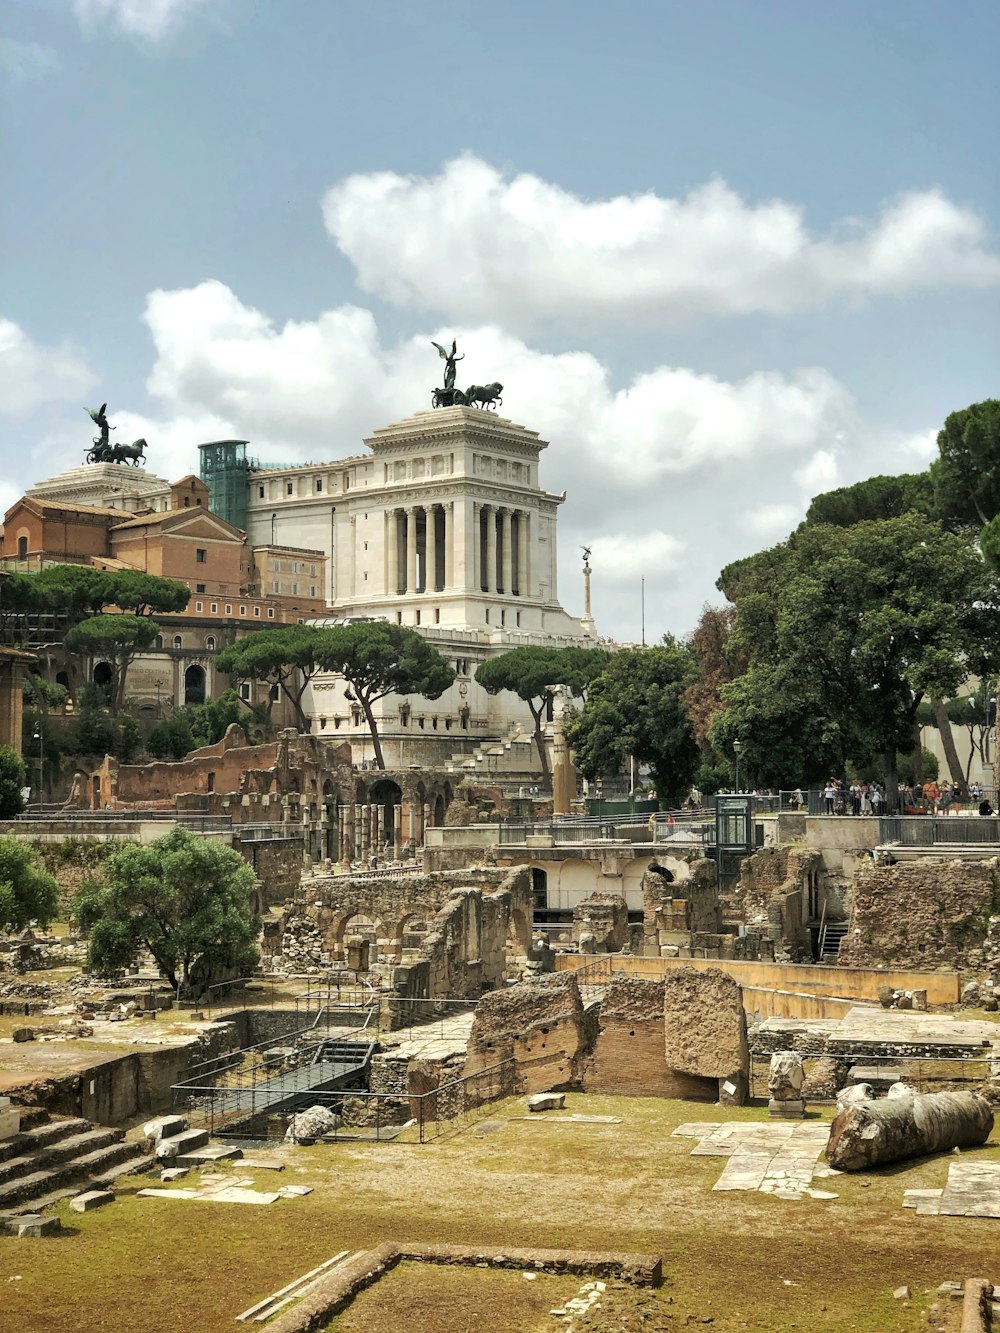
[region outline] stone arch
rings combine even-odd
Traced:
[[[643,902],[642,883],[646,867],[645,859],[635,859],[625,864],[621,878],[623,896],[630,912],[642,912],[644,906]]]
[[[557,906],[561,909],[570,910],[585,898],[598,890],[598,867],[595,863],[582,859],[569,859],[561,863],[557,896]]]
[[[186,706],[202,704],[206,698],[206,673],[204,668],[198,664],[191,664],[186,669],[184,675],[184,702]]]
[[[114,672],[111,664],[105,661],[100,661],[94,665],[92,676],[93,683],[103,688],[111,688],[114,681]]]
[[[435,798],[432,813],[432,825],[436,827],[444,826],[445,804],[444,796],[439,793]]]

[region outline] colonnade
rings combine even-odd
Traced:
[[[426,828],[433,824],[433,804],[412,802],[391,804],[372,802],[343,805],[338,810],[339,863],[348,869],[353,863],[374,858],[399,860],[405,843],[414,851],[423,844]]]
[[[385,586],[388,594],[419,593],[458,589],[517,596],[531,596],[531,514],[525,509],[467,501],[437,503],[386,510],[385,559]],[[456,524],[456,503],[464,511]]]

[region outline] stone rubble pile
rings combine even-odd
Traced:
[[[331,966],[333,961],[315,924],[306,917],[296,916],[285,921],[280,943],[280,952],[273,954],[268,961],[269,970],[286,974],[306,973],[313,974]]]

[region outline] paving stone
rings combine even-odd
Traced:
[[[527,1099],[527,1107],[530,1112],[539,1112],[565,1109],[565,1093],[546,1092],[531,1095]]]
[[[61,1230],[61,1224],[59,1218],[55,1216],[43,1216],[35,1214],[25,1214],[15,1220],[10,1229],[18,1238],[33,1238],[45,1236]]]
[[[79,1213],[85,1213],[115,1201],[115,1195],[109,1190],[91,1190],[78,1195],[70,1201],[70,1210]]]

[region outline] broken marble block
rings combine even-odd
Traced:
[[[565,1093],[548,1092],[533,1094],[527,1098],[527,1105],[529,1112],[536,1112],[565,1109]]]
[[[77,1196],[71,1200],[69,1206],[72,1211],[79,1213],[84,1213],[113,1202],[116,1196],[109,1190],[91,1190]]]

